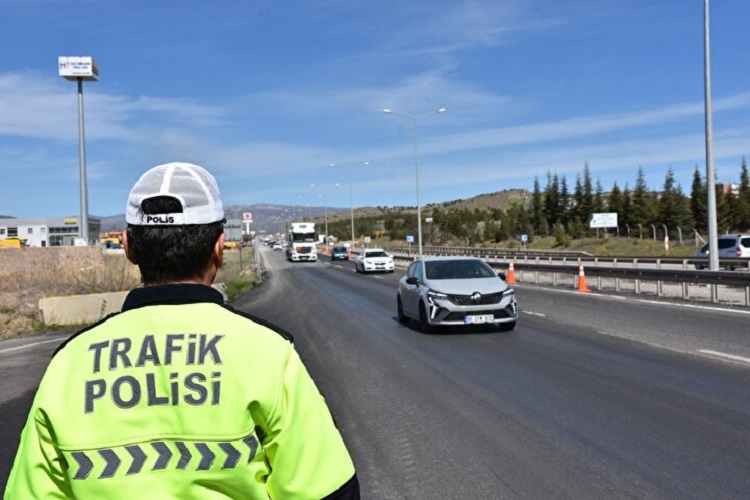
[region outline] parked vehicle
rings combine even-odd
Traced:
[[[334,246],[331,251],[331,255],[330,256],[331,260],[349,260],[349,256],[348,249],[343,246]]]
[[[10,238],[0,239],[0,248],[23,248],[27,246],[27,240],[23,239],[20,239],[16,237],[8,237]]]
[[[475,257],[429,257],[425,256],[411,263],[406,274],[399,282],[397,298],[397,313],[399,322],[405,324],[413,320],[417,321],[422,332],[429,332],[435,327],[459,327],[477,325],[497,325],[501,330],[509,331],[514,329],[518,316],[518,307],[515,292],[504,280],[504,275],[499,275],[484,261]]]
[[[726,259],[745,258],[750,259],[750,235],[744,234],[736,234],[732,235],[721,235],[718,239],[718,255],[719,259]],[[708,259],[709,253],[709,245],[705,244],[695,255],[696,258]],[[701,269],[708,267],[706,263],[696,262],[695,265],[696,269]],[[731,270],[735,269],[734,264],[727,267]]]
[[[395,264],[392,256],[380,248],[370,248],[362,250],[355,261],[355,266],[356,272],[361,273],[374,272],[381,271],[394,272],[395,268]]]

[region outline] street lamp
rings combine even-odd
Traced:
[[[442,107],[432,112],[414,116],[407,115],[394,112],[390,109],[382,109],[383,113],[389,114],[412,120],[413,130],[414,158],[416,182],[417,210],[418,253],[420,258],[422,257],[422,240],[421,217],[420,175],[419,174],[418,152],[417,141],[417,120],[424,117],[436,114],[440,114],[445,112],[446,108]]]
[[[85,246],[89,244],[88,201],[85,152],[84,116],[83,111],[83,81],[99,81],[99,71],[98,64],[90,57],[76,57],[60,56],[58,60],[59,75],[69,81],[77,81],[78,87],[78,118],[79,140],[79,166],[80,188],[80,234]]]
[[[328,220],[327,213],[327,187],[328,186],[324,185],[320,188],[323,190],[322,200],[323,198],[324,209],[325,231],[325,236],[326,248],[329,248]],[[337,187],[341,184],[335,182],[334,186]],[[311,184],[310,187],[315,188],[316,186],[315,184]],[[331,166],[335,166],[333,163]]]
[[[710,63],[710,41],[709,18],[709,0],[704,0],[704,88],[705,130],[706,175],[707,193],[709,264],[709,270],[716,272],[719,268],[717,215],[715,183],[715,172],[713,160],[713,139],[712,116]]]
[[[350,203],[351,223],[351,244],[354,248],[355,237],[354,224],[354,217],[352,191],[352,166],[350,166],[349,173],[349,199]],[[369,160],[361,163],[366,166],[370,164]]]

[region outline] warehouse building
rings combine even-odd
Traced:
[[[26,241],[26,246],[35,247],[66,246],[82,245],[80,230],[77,217],[62,218],[25,219],[9,218],[0,218],[0,240],[10,238],[18,238]],[[98,219],[89,217],[89,235],[99,235],[102,222]],[[91,244],[96,244],[99,239],[92,239]]]

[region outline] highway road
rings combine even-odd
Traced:
[[[522,284],[517,287],[522,314],[515,332],[478,331],[425,334],[399,324],[395,316],[395,284],[402,273],[357,275],[351,262],[288,263],[281,252],[262,249],[267,271],[261,284],[233,305],[282,326],[294,334],[298,349],[330,406],[358,467],[364,498],[514,498],[614,499],[625,498],[747,498],[750,481],[750,311],[600,294],[584,294]],[[0,342],[0,443],[0,480],[4,481],[34,387],[59,336]]]

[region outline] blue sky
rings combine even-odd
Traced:
[[[216,175],[227,204],[275,203],[323,206],[349,207],[350,187],[354,207],[416,205],[412,120],[382,113],[383,108],[414,117],[445,106],[448,112],[417,119],[422,203],[443,202],[511,188],[532,188],[535,175],[544,183],[547,171],[566,176],[571,187],[587,161],[593,176],[608,190],[613,183],[633,185],[640,165],[650,188],[659,190],[670,167],[687,193],[696,164],[705,173],[703,93],[703,0],[428,0],[363,2],[354,0],[212,1],[3,0],[0,42],[5,49],[0,60],[0,214],[27,217],[68,216],[79,212],[77,85],[57,76],[57,56],[93,56],[100,66],[101,81],[84,85],[89,212],[103,216],[123,213],[128,190],[143,170],[168,161],[188,161],[204,165]],[[750,39],[747,35],[748,0],[713,0],[711,7],[711,60],[715,163],[719,182],[737,182],[743,156],[750,155]]]

